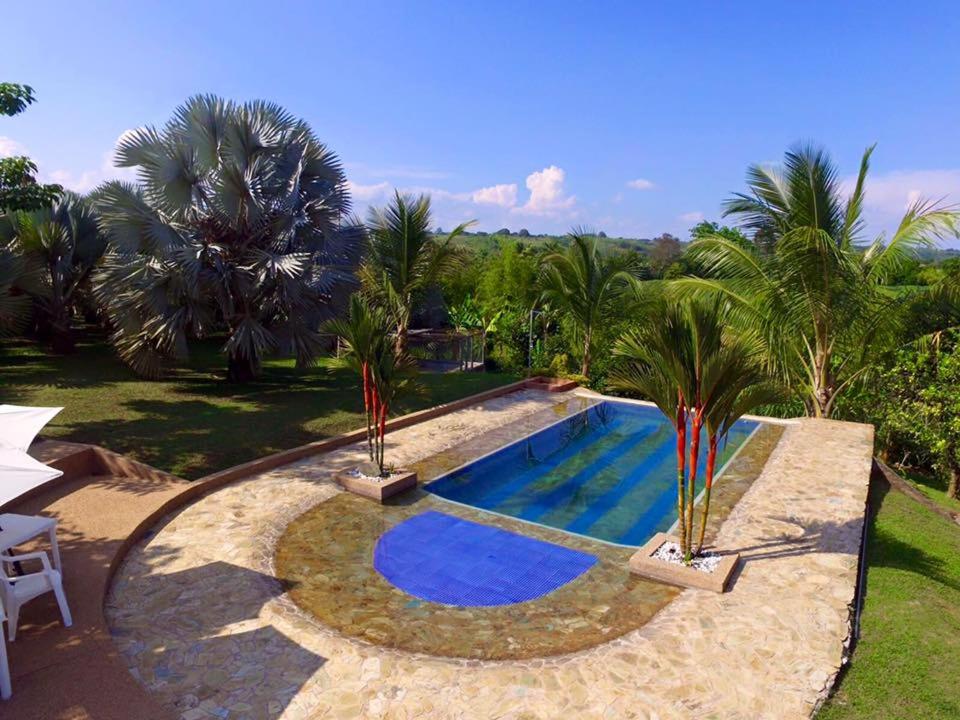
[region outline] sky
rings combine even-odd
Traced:
[[[206,1],[202,2],[55,1],[4,4],[0,80],[33,85],[38,102],[17,118],[0,117],[0,155],[30,153],[45,179],[84,193],[105,180],[130,174],[112,166],[113,147],[124,131],[145,125],[162,125],[191,94],[213,93],[236,100],[273,100],[304,119],[344,163],[357,212],[385,201],[394,189],[432,194],[436,224],[445,228],[474,218],[479,229],[562,233],[577,225],[613,236],[652,237],[667,231],[683,238],[700,219],[721,220],[721,201],[744,188],[745,171],[750,163],[777,163],[797,141],[825,145],[847,179],[854,174],[864,148],[876,142],[865,207],[869,233],[891,232],[910,199],[927,197],[960,203],[960,5],[955,3],[585,2],[542,1],[378,2]]]

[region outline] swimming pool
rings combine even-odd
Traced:
[[[656,532],[668,530],[675,520],[676,494],[676,435],[671,424],[656,407],[622,402],[604,401],[425,484],[425,490],[448,500],[620,545],[640,546]],[[729,460],[759,426],[758,422],[742,419],[732,428],[718,458],[718,469]],[[707,442],[703,436],[700,453],[698,493],[701,489]]]

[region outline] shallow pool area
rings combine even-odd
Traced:
[[[606,542],[630,546],[640,546],[657,532],[668,530],[675,520],[676,486],[676,436],[672,425],[657,408],[643,404],[603,401],[467,464],[427,484],[425,490],[448,500]],[[733,426],[722,448],[717,466],[721,469],[760,426],[755,420],[741,420]],[[707,444],[704,436],[699,453],[700,485],[706,461]]]

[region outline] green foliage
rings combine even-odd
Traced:
[[[144,127],[128,135],[118,146],[116,161],[121,166],[139,168],[140,185],[110,181],[94,193],[111,248],[95,278],[95,293],[115,329],[114,341],[122,358],[140,373],[155,378],[168,361],[187,357],[188,340],[225,327],[229,379],[246,382],[258,373],[264,357],[275,352],[293,355],[301,366],[313,361],[324,346],[318,326],[330,312],[330,301],[350,281],[362,243],[362,229],[345,220],[351,206],[340,160],[314,136],[308,125],[276,105],[260,101],[238,104],[209,95],[190,98],[163,128]]]
[[[22,210],[31,211],[40,209],[52,203],[62,192],[63,188],[56,184],[39,184],[36,180],[37,166],[31,159],[21,156],[0,159],[0,212]],[[12,116],[23,112],[35,99],[31,86],[5,82],[0,84],[0,115]]]
[[[29,104],[35,102],[34,92],[31,86],[14,83],[4,82],[0,84],[0,115],[12,116],[23,112]]]
[[[875,424],[877,432],[877,442],[890,460],[937,473],[948,485],[948,494],[957,498],[957,487],[960,476],[960,332],[951,330],[938,337],[933,345],[922,347],[910,346],[897,352],[891,365],[880,370],[848,410]]]
[[[36,181],[37,166],[31,159],[21,156],[0,159],[0,211],[13,211],[22,210],[29,211],[38,210],[53,203],[63,191],[62,185],[54,184],[41,184]]]

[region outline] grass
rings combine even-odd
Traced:
[[[861,637],[848,670],[838,690],[818,716],[818,720],[843,720],[952,719],[960,717],[960,693],[957,688],[956,669],[960,664],[960,528],[900,492],[874,486],[871,497],[876,509],[868,537],[868,575]]]
[[[947,494],[947,483],[945,479],[936,475],[912,471],[906,471],[901,469],[900,474],[925,496],[942,507],[954,512],[960,512],[960,501]]]
[[[84,341],[73,356],[53,356],[32,343],[9,341],[0,342],[0,403],[65,407],[44,431],[45,436],[98,444],[190,479],[268,454],[353,429],[363,425],[362,402],[356,376],[337,359],[326,359],[306,370],[296,370],[292,360],[280,359],[267,361],[262,377],[249,385],[232,385],[223,380],[225,361],[214,342],[196,344],[189,366],[175,370],[163,381],[144,381],[132,373],[101,338]],[[409,412],[452,400],[514,381],[515,376],[493,373],[423,374],[420,378],[424,393],[407,398],[393,414]]]

